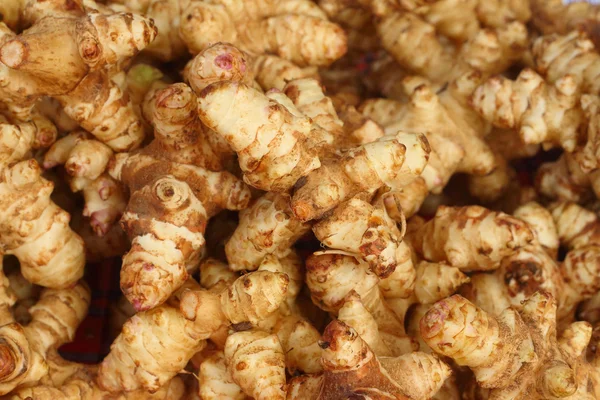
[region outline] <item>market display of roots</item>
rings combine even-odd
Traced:
[[[0,277],[0,398],[14,400],[250,400],[486,400],[600,400],[600,11],[600,5],[550,0],[4,0],[0,2]],[[93,299],[83,275],[92,262],[119,258],[121,299],[110,306],[113,343],[99,364],[82,364],[63,358],[60,346],[73,341]]]

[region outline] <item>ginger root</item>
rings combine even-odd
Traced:
[[[536,292],[524,302],[520,312],[510,308],[495,318],[457,294],[435,304],[421,320],[421,334],[426,343],[437,353],[450,357],[459,365],[469,367],[473,372],[480,386],[490,390],[490,396],[516,396],[520,393],[530,393],[535,399],[565,397],[577,394],[583,397],[597,395],[593,377],[595,370],[580,358],[592,331],[587,323],[573,323],[557,340],[556,329],[556,304],[552,296],[544,292]],[[580,340],[584,346],[577,345]]]
[[[594,45],[583,32],[573,31],[565,35],[552,34],[540,37],[533,43],[532,51],[534,67],[549,83],[554,83],[568,74],[580,85],[582,93],[596,94],[600,93],[600,87],[597,82],[597,78],[600,71],[598,64],[600,56],[594,49]]]
[[[410,337],[406,336],[403,323],[394,312],[383,296],[383,291],[378,284],[379,279],[373,274],[364,262],[350,255],[338,251],[315,253],[306,260],[306,282],[307,286],[310,290],[312,300],[321,309],[337,314],[344,305],[345,301],[354,293],[359,296],[362,304],[376,322],[380,333],[393,335],[397,351],[406,353],[416,349],[416,344]],[[411,295],[404,287],[398,293],[403,296]]]
[[[384,278],[393,273],[398,264],[398,258],[399,244],[402,239],[403,233],[398,228],[395,221],[389,217],[384,207],[375,207],[365,201],[355,198],[338,206],[330,216],[320,221],[312,227],[316,237],[327,247],[361,255],[364,260],[368,263],[372,271],[379,277]]]
[[[384,136],[375,141],[346,151],[340,157],[329,159],[319,168],[309,173],[294,192],[291,205],[294,214],[302,221],[317,219],[341,203],[361,193],[373,192],[385,185],[393,189],[409,184],[421,174],[428,162],[430,150],[429,143],[424,135],[396,131],[396,133]]]
[[[225,398],[235,400],[245,400],[246,396],[240,387],[231,378],[226,366],[223,351],[219,351],[214,354],[202,362],[198,373],[199,377],[199,396],[205,400],[216,400],[220,398]]]
[[[203,1],[191,1],[181,15],[180,35],[190,51],[194,54],[203,50],[211,44],[221,41],[230,42],[252,55],[273,54],[301,66],[326,66],[342,56],[346,51],[346,35],[340,27],[328,20],[322,10],[315,4],[306,0],[284,0],[274,1],[263,4],[255,0],[238,6],[224,1],[211,3]]]
[[[323,350],[321,361],[324,370],[322,374],[297,377],[291,380],[288,390],[288,399],[330,400],[357,396],[404,400],[408,399],[423,400],[429,398],[437,392],[451,372],[450,368],[436,357],[423,353],[412,353],[397,357],[377,357],[355,330],[338,320],[333,320],[325,330],[321,344]]]
[[[187,278],[188,270],[198,266],[205,243],[204,233],[209,219],[223,209],[239,210],[245,208],[250,200],[250,189],[232,174],[223,170],[230,154],[222,141],[202,125],[195,112],[196,98],[192,90],[185,84],[178,83],[148,95],[153,97],[154,105],[152,122],[155,128],[155,139],[147,146],[135,153],[120,153],[113,158],[109,167],[109,174],[127,186],[132,195],[120,222],[132,241],[132,249],[125,255],[121,275],[121,288],[137,310],[149,309],[165,301]]]
[[[190,359],[206,345],[206,340],[225,326],[244,323],[256,324],[278,310],[285,297],[289,280],[285,274],[266,271],[257,271],[238,278],[229,287],[217,293],[202,289],[192,280],[188,281],[188,288],[184,288],[179,295],[180,300],[178,309],[166,303],[147,311],[139,312],[128,320],[123,327],[122,332],[112,344],[111,351],[101,364],[98,375],[98,384],[102,389],[112,392],[136,390],[142,388],[154,392],[182,370]]]
[[[534,232],[527,223],[504,213],[491,211],[479,206],[453,207],[439,206],[434,218],[420,227],[416,227],[416,231],[407,237],[415,251],[427,260],[436,262],[447,261],[450,265],[465,271],[482,271],[496,269],[503,258],[508,255],[534,241],[535,237]],[[411,229],[409,221],[409,232]]]
[[[123,188],[114,179],[104,172],[112,155],[111,149],[102,143],[93,139],[83,131],[74,131],[59,140],[45,153],[43,167],[48,169],[60,164],[64,165],[66,171],[71,176],[70,187],[74,192],[83,191],[85,205],[82,216],[89,217],[92,228],[99,237],[107,234],[113,225],[121,216],[126,206],[126,195]]]
[[[320,166],[319,158],[308,146],[307,140],[311,125],[310,120],[303,116],[297,116],[280,103],[241,83],[224,81],[210,85],[199,94],[198,105],[198,113],[203,123],[225,138],[233,150],[238,153],[240,166],[246,182],[259,189],[282,192],[291,188],[299,179]],[[252,115],[251,119],[242,118],[247,115]]]
[[[279,256],[287,252],[290,246],[310,229],[309,224],[301,222],[294,214],[290,208],[288,195],[270,192],[256,200],[246,209],[241,211],[239,224],[225,246],[225,250],[229,266],[233,271],[246,270],[255,270],[266,255],[271,254]]]
[[[19,259],[23,276],[32,283],[57,289],[69,287],[82,278],[85,260],[83,240],[69,228],[69,214],[57,206],[50,198],[54,185],[41,176],[42,171],[34,159],[23,161],[3,170],[0,182],[0,191],[2,199],[0,218],[2,229],[0,240],[3,244],[5,253],[14,255]]]
[[[128,97],[119,84],[125,75],[118,71],[124,62],[151,42],[156,35],[156,29],[151,20],[129,13],[113,13],[105,14],[77,5],[66,11],[62,9],[57,10],[53,4],[44,9],[39,9],[34,22],[30,28],[4,42],[0,48],[0,60],[8,69],[6,73],[9,79],[14,75],[15,83],[3,88],[17,106],[22,103],[24,107],[33,99],[42,96],[52,96],[62,104],[66,113],[101,141],[117,151],[128,150],[139,146],[144,137],[143,127]],[[110,38],[120,34],[123,40],[115,42]],[[105,66],[115,67],[111,72]],[[88,90],[97,86],[99,90]]]
[[[74,339],[76,329],[86,315],[90,300],[90,292],[85,284],[79,283],[67,289],[43,289],[37,303],[29,309],[31,316],[31,322],[24,327],[15,322],[7,321],[0,328],[0,337],[2,337],[2,351],[0,351],[0,361],[3,366],[0,378],[0,394],[6,394],[19,387],[35,384],[48,373],[49,367],[46,359],[49,352]]]
[[[51,146],[57,138],[57,128],[47,119],[38,113],[35,113],[30,121],[26,122],[18,122],[14,124],[10,123],[9,120],[0,113],[0,171],[11,165],[26,158],[32,150],[38,149]]]
[[[224,355],[228,371],[233,381],[239,385],[246,394],[257,400],[282,400],[286,398],[285,356],[277,335],[257,330],[238,332],[229,335],[225,344]]]
[[[560,146],[570,152],[574,151],[578,141],[578,130],[583,118],[583,114],[578,102],[579,92],[576,81],[572,75],[566,75],[552,83],[548,83],[532,69],[523,69],[515,81],[499,76],[492,77],[476,89],[472,97],[473,107],[487,120],[496,126],[502,128],[516,129],[525,144],[536,144],[540,143],[547,147]]]

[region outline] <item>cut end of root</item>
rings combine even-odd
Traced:
[[[302,201],[292,201],[291,207],[294,214],[300,221],[305,222],[313,219],[313,215],[315,212],[313,208],[308,202]]]
[[[28,50],[27,45],[19,40],[15,39],[5,44],[0,50],[0,61],[6,65],[11,68],[17,69],[27,60]]]
[[[16,367],[14,357],[13,351],[9,345],[5,343],[0,343],[0,380],[11,375],[14,371]]]

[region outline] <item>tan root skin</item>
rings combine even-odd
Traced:
[[[73,191],[82,191],[84,196],[85,204],[83,215],[90,218],[91,227],[98,236],[106,235],[122,214],[126,206],[126,194],[123,187],[105,172],[110,159],[113,153],[109,147],[91,137],[83,131],[74,131],[56,141],[44,156],[43,166],[47,169],[63,164],[67,172],[71,176],[69,184]]]
[[[23,328],[19,323],[9,321],[0,328],[0,335],[4,339],[0,353],[0,361],[3,366],[0,378],[0,394],[6,394],[20,386],[29,386],[36,383],[48,373],[50,368],[47,362],[48,353],[59,348],[63,344],[73,340],[77,328],[86,315],[90,300],[90,292],[86,285],[79,283],[68,289],[43,289],[39,301],[29,309],[31,316],[31,322]]]
[[[454,207],[440,206],[437,211],[435,217],[416,230],[409,238],[414,249],[424,258],[431,261],[446,261],[451,265],[464,271],[491,270],[497,268],[502,258],[534,241],[535,237],[534,232],[525,222],[503,213],[491,211],[479,206]]]
[[[299,179],[320,166],[320,162],[314,150],[310,149],[307,142],[311,127],[310,119],[302,115],[296,115],[283,105],[242,83],[234,82],[218,82],[207,87],[199,94],[198,105],[198,113],[203,123],[223,137],[238,155],[240,166],[246,182],[259,189],[271,191],[284,192],[291,188]]]
[[[83,276],[85,257],[82,239],[72,231],[69,225],[70,215],[58,207],[50,198],[54,185],[41,176],[42,170],[34,159],[22,161],[3,171],[0,181],[0,192],[3,204],[0,219],[3,228],[0,237],[6,253],[15,255],[20,260],[23,276],[33,283],[52,288],[65,288],[71,286]]]
[[[285,389],[286,385],[285,366],[285,356],[277,335],[257,330],[233,333],[227,338],[224,351],[225,361],[230,375],[234,382],[238,384],[246,394],[258,400],[282,400],[286,398]]]
[[[154,392],[181,371],[192,357],[206,345],[206,340],[223,328],[232,324],[249,323],[255,325],[279,309],[285,298],[289,281],[286,274],[264,271],[257,271],[241,277],[232,282],[227,288],[216,293],[202,289],[192,280],[188,280],[189,287],[184,289],[180,295],[179,309],[163,304],[151,310],[139,312],[126,322],[121,333],[111,347],[111,351],[100,366],[98,380],[100,387],[111,392],[144,388]],[[135,364],[144,365],[140,368],[134,368]]]
[[[460,296],[456,295],[436,303],[421,320],[421,334],[426,342],[434,351],[452,358],[457,364],[470,367],[482,387],[490,389],[490,396],[516,397],[521,393],[529,393],[536,399],[576,396],[597,396],[597,389],[594,383],[597,379],[597,371],[581,357],[592,331],[586,323],[572,323],[557,340],[556,329],[556,304],[552,296],[544,292],[537,292],[524,302],[519,313],[510,307],[497,317],[493,317]]]
[[[182,83],[177,83],[148,94],[152,103],[152,123],[155,129],[155,139],[140,151],[135,153],[121,153],[113,157],[109,166],[109,174],[127,186],[131,194],[129,202],[121,220],[121,224],[132,242],[131,250],[124,256],[124,263],[121,272],[121,288],[137,310],[145,310],[163,303],[187,278],[187,270],[198,267],[205,242],[204,233],[209,219],[223,209],[239,210],[245,208],[250,200],[250,189],[234,175],[224,170],[224,166],[230,158],[232,152],[220,137],[203,125],[195,112],[197,101],[193,89]]]
[[[346,35],[338,25],[328,21],[322,10],[314,2],[293,0],[262,3],[258,0],[253,0],[240,6],[225,2],[214,3],[192,2],[182,11],[179,32],[180,36],[193,54],[200,52],[213,43],[224,41],[232,43],[252,55],[272,54],[301,66],[327,66],[340,57],[346,52]]]
[[[324,331],[321,345],[324,349],[321,359],[324,371],[318,375],[300,376],[291,380],[288,387],[288,399],[330,400],[354,396],[377,395],[400,400],[413,399],[426,400],[437,392],[451,372],[450,368],[434,356],[417,352],[398,357],[377,357],[366,343],[354,329],[338,320],[333,320]]]
[[[269,192],[256,200],[250,207],[240,212],[240,223],[226,244],[225,249],[230,268],[235,271],[244,270],[255,270],[266,255],[271,254],[278,256],[283,255],[295,241],[309,231],[310,225],[302,222],[295,216],[290,208],[288,195]]]
[[[426,167],[431,149],[428,141],[423,134],[414,134],[396,130],[394,133],[380,138],[376,141],[350,149],[337,158],[327,160],[321,167],[311,172],[296,190],[293,196],[291,205],[295,215],[302,221],[306,221],[319,218],[336,206],[358,194],[371,192],[385,186],[395,189],[410,183],[420,175]]]
[[[118,84],[125,76],[118,72],[122,63],[145,47],[153,40],[157,33],[152,21],[135,14],[118,13],[106,14],[88,12],[76,6],[69,12],[57,12],[50,7],[42,11],[31,27],[12,39],[4,42],[0,48],[0,61],[9,68],[4,75],[15,82],[3,89],[16,105],[43,96],[54,96],[63,106],[66,113],[105,144],[118,151],[128,150],[139,146],[144,137],[143,128],[128,96]],[[122,40],[116,41],[111,40],[115,34],[121,35]],[[104,70],[103,66],[113,66],[113,71]],[[48,40],[47,32],[52,32],[52,40]],[[89,90],[96,86],[100,90]]]
[[[492,77],[476,89],[472,98],[473,108],[487,120],[498,127],[518,130],[521,138],[525,144],[536,144],[540,143],[547,147],[560,146],[568,151],[574,151],[578,140],[578,128],[582,122],[583,114],[578,104],[579,91],[575,80],[572,75],[565,75],[553,83],[545,82],[543,78],[531,69],[523,69],[515,81],[499,76]]]
[[[364,201],[355,198],[337,207],[332,215],[320,221],[313,226],[313,231],[318,239],[329,248],[360,254],[377,276],[384,278],[392,274],[403,259],[402,251],[399,247],[403,234],[397,226],[395,221],[389,216],[385,207],[375,207]]]

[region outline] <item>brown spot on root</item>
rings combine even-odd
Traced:
[[[504,278],[505,283],[510,295],[514,297],[519,293],[523,293],[527,297],[528,297],[535,293],[540,287],[544,280],[542,271],[535,262],[528,261],[522,262],[516,261],[511,263],[507,266]]]
[[[248,365],[244,362],[238,362],[235,367],[237,371],[239,371],[244,370],[248,368]]]
[[[243,281],[243,285],[245,289],[250,289],[252,287],[252,283],[250,279],[246,278],[244,278]]]
[[[242,322],[235,324],[231,325],[231,327],[235,332],[246,331],[252,329],[253,326],[252,325],[249,321],[244,321],[246,322]]]
[[[384,240],[378,237],[375,241],[368,243],[365,244],[360,247],[361,254],[368,255],[380,255],[382,251],[386,249],[386,244]],[[370,233],[372,232],[368,232],[366,233]]]
[[[286,87],[284,92],[288,98],[289,97],[292,101],[293,102],[295,102],[299,96],[300,93],[298,87],[295,85],[291,85],[287,87]]]

